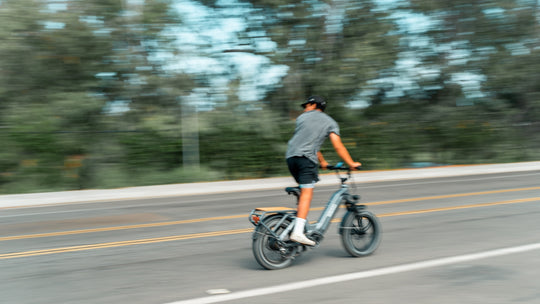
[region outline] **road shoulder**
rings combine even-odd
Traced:
[[[131,199],[147,199],[161,197],[166,197],[246,191],[278,189],[284,187],[294,185],[294,180],[289,177],[279,177],[275,178],[227,181],[161,185],[138,187],[130,187],[115,189],[98,189],[22,194],[0,195],[0,208],[13,208],[57,204],[124,200]],[[362,171],[355,174],[354,178],[357,183],[365,183],[382,181],[403,180],[458,176],[512,172],[522,172],[540,170],[540,161],[528,162],[480,165],[447,166],[412,169],[404,169],[373,171]],[[321,175],[320,185],[330,185],[338,183],[333,173]]]

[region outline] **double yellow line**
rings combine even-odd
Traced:
[[[12,253],[0,255],[0,259],[7,259],[51,254],[82,251],[88,250],[118,247],[136,245],[183,240],[190,239],[237,234],[251,232],[254,229],[250,228],[248,229],[241,229],[222,231],[211,232],[171,236],[167,237],[153,238],[135,240],[104,243],[56,248]]]
[[[175,225],[194,223],[210,221],[223,220],[241,218],[247,218],[247,215],[234,215],[230,216],[225,216],[196,219],[163,222],[142,224],[109,227],[86,229],[66,231],[45,233],[26,235],[10,236],[4,237],[0,237],[0,241],[18,240],[23,239],[59,236],[79,234],[101,232],[124,230],[130,229],[145,228],[157,227]]]
[[[5,259],[45,255],[59,253],[73,252],[97,249],[147,244],[201,238],[219,236],[239,234],[251,232],[252,228],[246,229],[239,229],[200,233],[134,240],[113,242],[48,249],[12,253],[4,254],[0,254],[0,260]],[[225,216],[196,219],[132,225],[77,230],[17,236],[0,237],[0,241],[18,240],[23,239],[68,235],[142,228],[157,227],[220,220],[224,220],[240,218],[246,218],[247,214],[239,215]],[[436,212],[492,206],[510,204],[540,201],[540,197],[527,198],[486,203],[426,209],[401,212],[396,212],[376,215],[379,217],[387,217]],[[383,201],[368,203],[365,205],[378,205],[430,200],[470,196],[522,191],[539,190],[539,187],[524,188],[488,191],[448,195],[433,196],[417,198]],[[321,210],[324,208],[320,207],[311,210]],[[338,222],[341,220],[336,218],[333,222]]]

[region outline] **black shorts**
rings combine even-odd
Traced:
[[[305,157],[291,157],[287,159],[288,168],[290,172],[296,181],[300,185],[304,185],[307,187],[313,187],[316,182],[319,181],[318,174],[318,165]]]

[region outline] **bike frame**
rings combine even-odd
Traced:
[[[332,194],[317,222],[312,224],[306,223],[306,229],[308,234],[318,233],[318,234],[323,235],[326,233],[342,202],[344,200],[354,206],[359,197],[352,197],[348,192],[349,186],[345,183],[350,177],[350,170],[346,178],[340,176],[341,184],[340,188]],[[273,208],[258,208],[252,211],[249,217],[250,221],[256,226],[261,225],[265,226],[272,233],[274,237],[282,241],[287,239],[294,226],[295,225],[289,225],[283,232],[278,235],[263,223],[263,219],[267,216],[278,214],[284,215],[276,227],[280,227],[285,221],[290,220],[294,223],[296,216],[296,210],[291,208],[281,207],[275,207]],[[349,198],[353,198],[352,202]]]
[[[342,201],[344,196],[348,195],[347,191],[349,187],[345,184],[342,184],[340,189],[333,193],[333,195],[331,196],[317,222],[312,225],[306,225],[308,228],[308,233],[313,231],[317,232],[321,234],[325,234],[329,227],[332,220],[336,214]],[[314,226],[313,230],[309,229]]]

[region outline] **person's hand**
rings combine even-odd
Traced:
[[[320,162],[320,166],[322,169],[326,169],[329,164],[328,162],[324,161],[322,162]]]
[[[349,164],[348,164],[352,171],[353,170],[358,170],[357,168],[362,166],[363,165],[359,162],[354,162]]]

